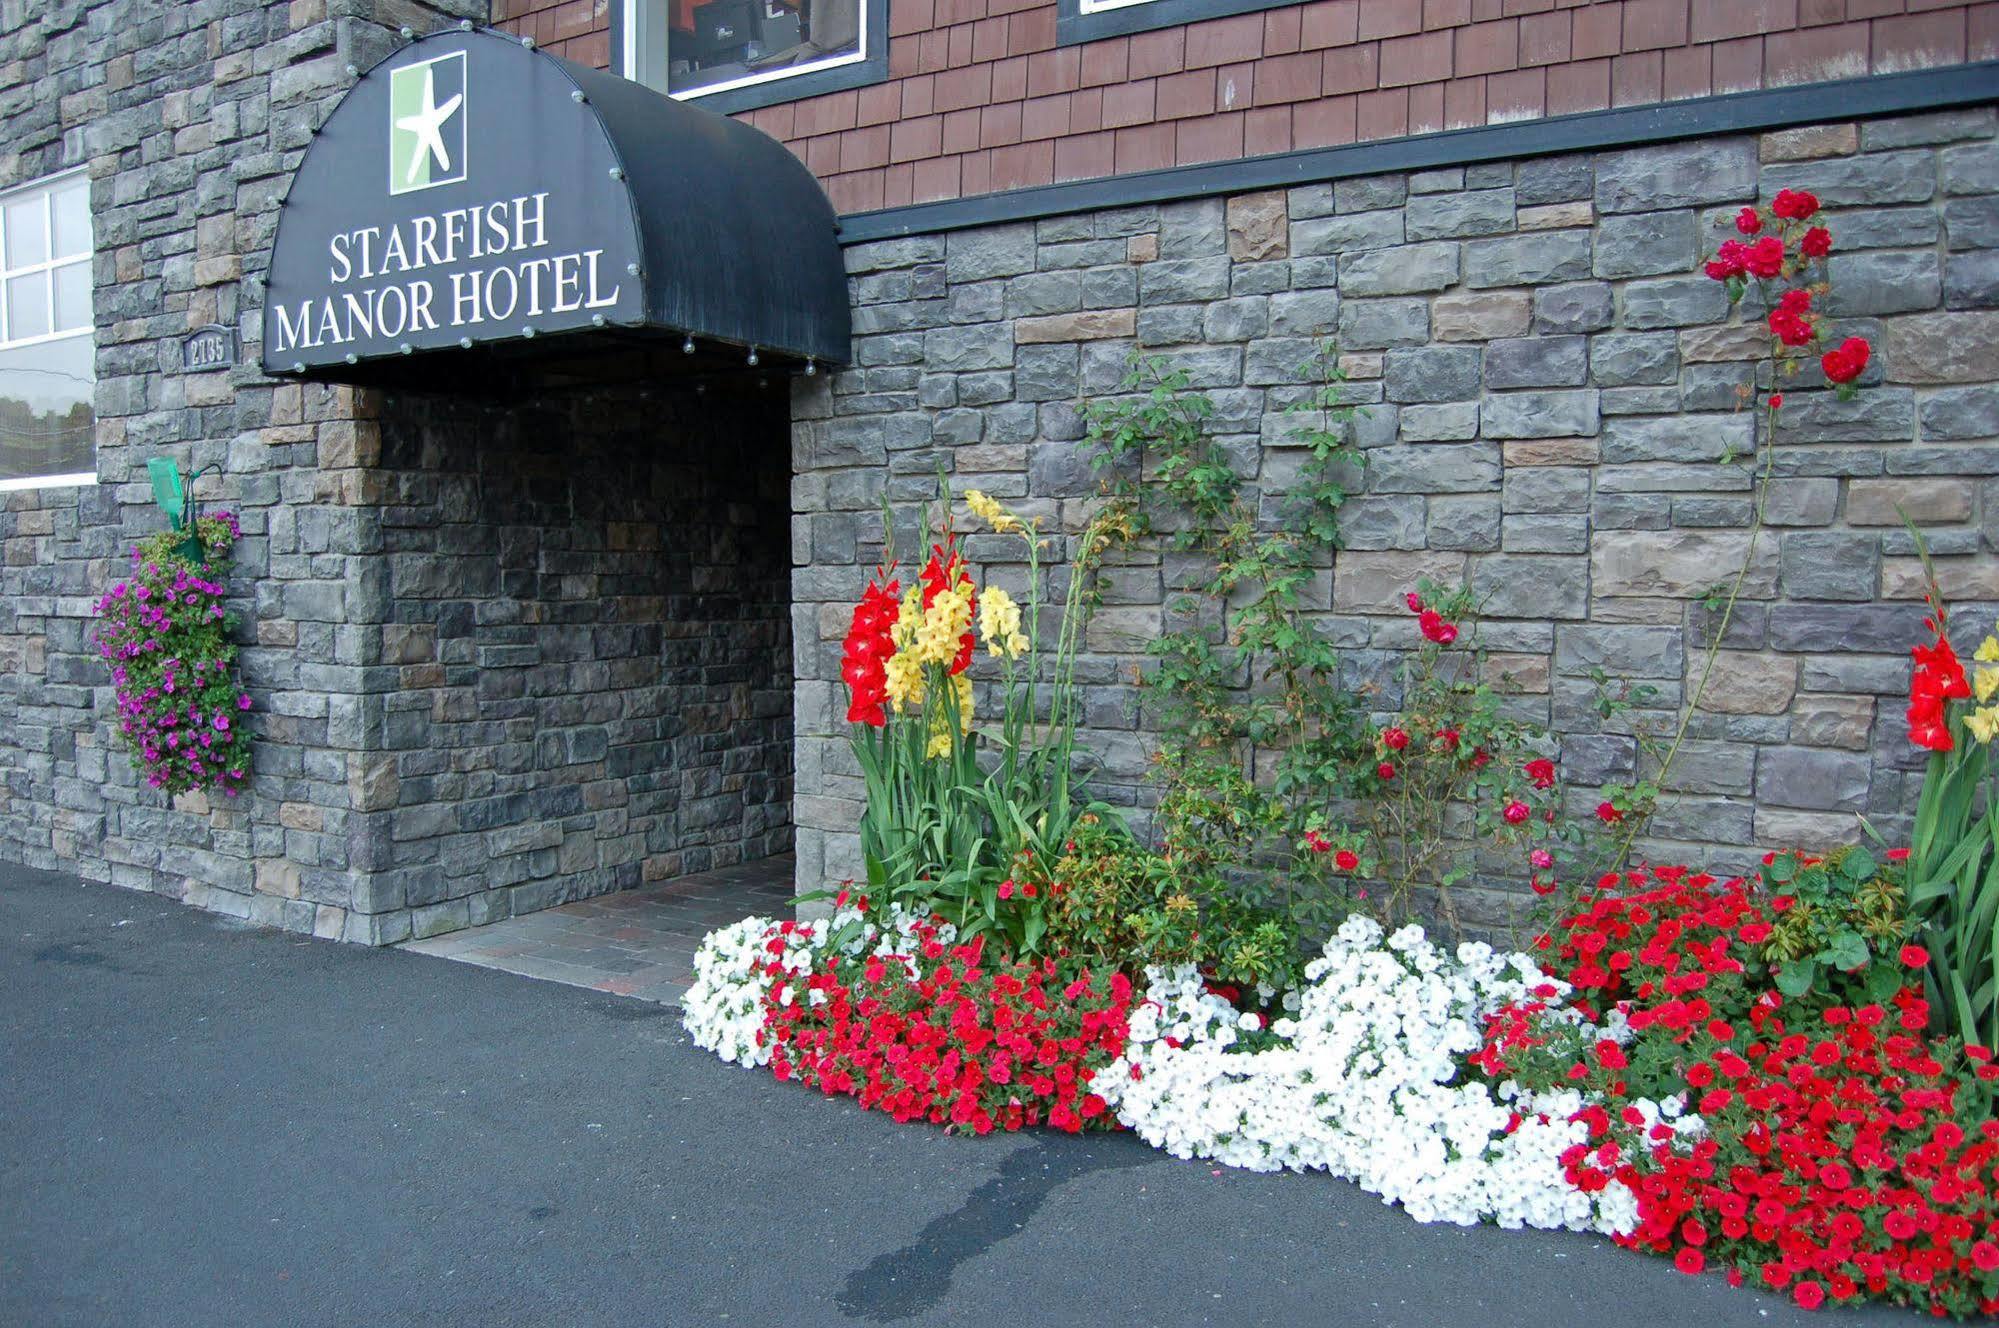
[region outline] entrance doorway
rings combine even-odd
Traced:
[[[417,939],[692,877],[749,886],[790,875],[792,778],[788,410],[782,375],[518,391],[506,396],[383,394],[378,582],[349,592],[381,616],[382,692],[376,732],[361,737],[391,759],[396,784],[386,843],[375,843],[377,907],[408,908]]]

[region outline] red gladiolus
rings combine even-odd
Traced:
[[[1951,751],[1955,744],[1947,720],[1947,701],[1971,697],[1971,693],[1964,669],[1948,639],[1939,632],[1935,644],[1911,648],[1916,667],[1912,671],[1910,700],[1906,715],[1912,744],[1934,751]]]
[[[886,664],[895,651],[890,634],[899,617],[900,581],[892,580],[884,586],[871,579],[853,613],[850,628],[843,646],[842,677],[851,690],[847,721],[879,728],[885,726]]]
[[[1819,199],[1808,191],[1780,189],[1772,202],[1771,210],[1775,216],[1789,220],[1806,220],[1819,210]]]
[[[1556,769],[1553,761],[1546,758],[1538,758],[1525,763],[1523,771],[1537,789],[1550,789],[1556,781]]]
[[[1828,256],[1832,248],[1832,238],[1830,232],[1823,226],[1810,227],[1801,239],[1799,247],[1802,254],[1813,259],[1822,259]]]
[[[1871,348],[1868,342],[1858,337],[1849,337],[1838,347],[1825,353],[1821,358],[1821,368],[1828,380],[1836,384],[1851,382],[1865,370],[1871,355]]]
[[[1744,235],[1754,235],[1761,231],[1763,223],[1758,211],[1753,206],[1744,206],[1735,217],[1735,228]]]

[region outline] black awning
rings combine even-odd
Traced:
[[[307,150],[282,208],[266,284],[261,362],[268,373],[339,381],[463,383],[468,370],[495,357],[576,360],[694,342],[708,365],[751,350],[768,363],[846,362],[850,314],[834,213],[812,174],[784,146],[748,126],[541,52],[502,33],[452,30],[415,41],[370,69],[342,99]]]

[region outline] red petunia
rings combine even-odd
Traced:
[[[1930,955],[1925,947],[1914,944],[1905,944],[1900,950],[1898,958],[1903,965],[1912,968],[1921,968],[1929,963]]]

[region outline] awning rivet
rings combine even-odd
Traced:
[[[626,177],[621,167],[614,166],[609,169],[609,175],[612,180],[622,180]]]
[[[585,94],[579,89],[573,90],[570,96],[572,101],[577,104],[583,104],[586,100]]]
[[[356,65],[350,63],[345,66],[345,73],[350,77],[358,77],[359,71]]]
[[[469,19],[461,19],[458,25],[461,31],[470,32],[474,29],[474,23]]]
[[[681,348],[683,353],[687,355],[692,355],[695,350],[695,341],[690,335],[685,337]]]
[[[349,351],[344,358],[349,365],[353,365],[358,363],[358,356],[354,353]]]
[[[399,28],[399,34],[404,41],[414,40],[415,34],[412,28],[408,26],[403,26]]]
[[[746,362],[750,366],[755,367],[759,362],[759,358],[756,347],[753,344],[749,349]]]
[[[607,321],[602,314],[594,314],[592,317],[592,325],[598,327],[603,327]]]
[[[639,264],[635,261],[627,264],[627,274],[635,277],[639,275],[641,270]]]
[[[292,372],[301,374],[305,372],[306,367],[303,362],[295,361],[292,367]]]
[[[536,329],[531,325],[524,325],[522,329],[522,335],[526,338],[533,338],[536,334]]]
[[[533,38],[524,36],[521,40],[522,45],[529,50],[535,49],[536,44]]]
[[[413,348],[409,342],[403,342],[399,344],[399,352],[404,355],[409,355],[413,353]]]
[[[810,377],[816,376],[816,362],[809,357],[804,370],[805,376]]]
[[[469,336],[461,336],[459,343],[461,347],[468,350],[472,348],[473,342]]]

